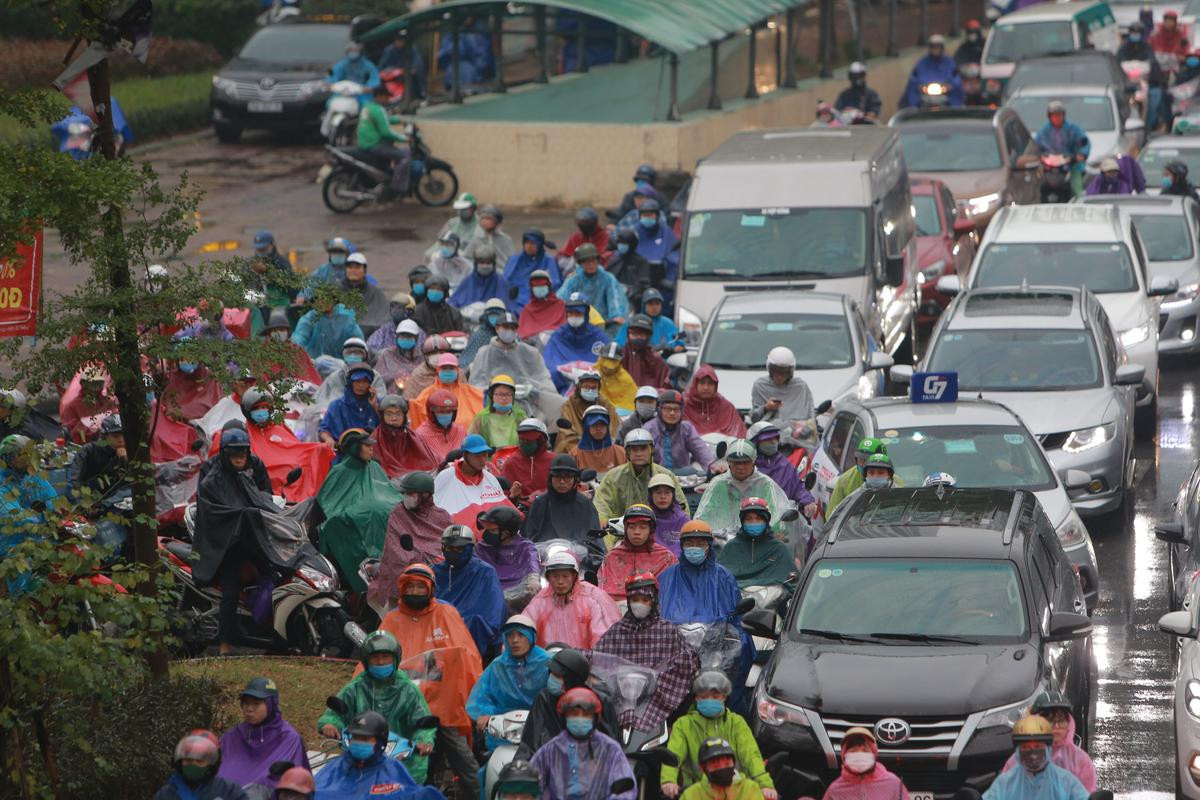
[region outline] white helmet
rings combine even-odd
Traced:
[[[627,433],[624,440],[624,444],[625,448],[636,445],[646,445],[653,446],[654,442],[652,435],[643,428],[635,428]]]
[[[788,347],[778,346],[770,350],[767,357],[767,368],[774,366],[794,369],[796,365],[795,357],[793,353]]]
[[[548,431],[544,423],[535,417],[527,417],[518,424],[517,429],[518,432],[527,431],[536,431],[548,436]]]
[[[415,336],[419,336],[421,332],[419,325],[414,321],[410,319],[405,319],[398,323],[395,332],[398,334],[407,334]]]
[[[577,560],[573,553],[565,547],[556,547],[550,549],[546,554],[543,565],[543,572],[544,574],[557,569],[569,569],[573,571],[578,575],[579,571],[579,565]]]

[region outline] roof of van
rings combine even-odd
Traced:
[[[1075,2],[1053,2],[1037,3],[1005,15],[997,20],[997,24],[1036,21],[1041,20],[1057,20],[1071,17],[1089,8],[1107,4],[1097,0],[1080,0]]]
[[[997,243],[1054,242],[1119,242],[1124,240],[1121,225],[1121,211],[1113,205],[1042,204],[1005,207],[989,226],[988,238]]]
[[[703,160],[703,164],[759,164],[767,162],[867,162],[885,150],[896,137],[896,133],[886,127],[862,125],[842,129],[812,128],[789,128],[743,131],[729,138],[710,155]]]

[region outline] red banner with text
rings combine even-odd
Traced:
[[[43,232],[39,230],[31,244],[18,246],[15,259],[0,259],[0,337],[35,336],[40,301],[43,249]]]

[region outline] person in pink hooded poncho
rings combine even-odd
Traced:
[[[1035,700],[1031,712],[1044,718],[1052,724],[1054,737],[1051,759],[1054,764],[1072,773],[1089,793],[1096,791],[1097,783],[1095,768],[1088,754],[1074,743],[1076,724],[1072,714],[1071,704],[1062,693],[1055,691],[1042,693]],[[1004,766],[1003,771],[1007,772],[1015,767],[1019,766],[1015,753]]]
[[[590,650],[607,630],[622,616],[612,598],[600,588],[583,580],[579,574],[579,565],[574,555],[564,548],[550,548],[544,559],[544,574],[548,584],[531,601],[523,612],[534,621],[539,641],[558,642],[577,649]]]
[[[841,775],[834,780],[826,791],[823,800],[908,800],[909,794],[901,779],[877,761],[878,749],[873,733],[864,727],[853,727],[847,730],[841,745],[842,759]]]

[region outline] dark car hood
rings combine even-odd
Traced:
[[[913,646],[825,644],[783,640],[778,645],[765,678],[767,690],[775,698],[825,714],[873,716],[897,715],[930,716],[964,716],[973,712],[1017,702],[1029,696],[1035,688],[1040,663],[1035,649],[1026,645],[929,645]],[[1014,654],[1024,651],[1019,661]]]
[[[292,64],[246,60],[235,58],[219,71],[218,75],[223,78],[253,80],[266,76],[298,81],[323,79],[329,73],[330,65],[310,64],[300,63]]]

